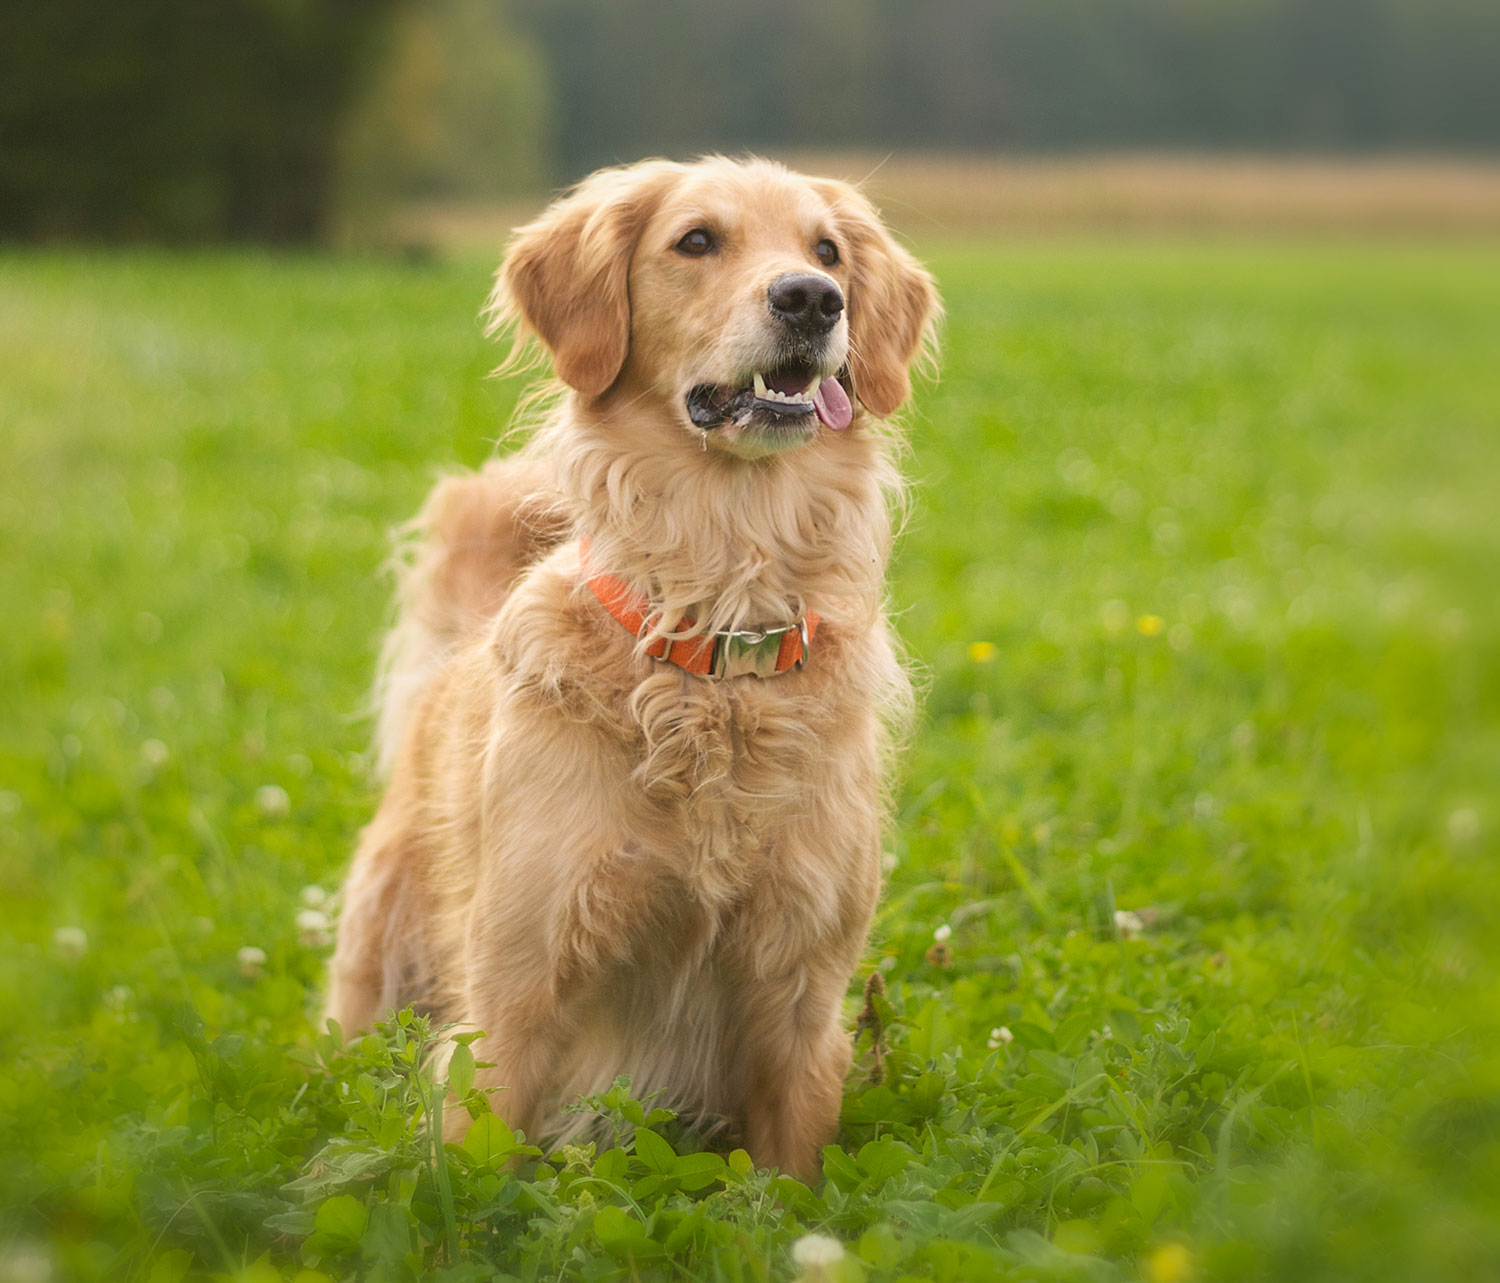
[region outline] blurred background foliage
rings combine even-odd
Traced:
[[[420,0],[402,5],[389,20],[376,66],[351,108],[341,142],[340,213],[356,231],[396,202],[409,199],[488,198],[543,190],[551,165],[547,143],[550,115],[548,79],[539,47],[516,29],[497,0]]]
[[[387,0],[221,0],[207,5],[158,0],[102,5],[83,0],[0,5],[0,232],[9,236],[301,240],[321,233],[335,192],[341,123],[378,46],[378,37],[392,10]]]
[[[360,229],[405,200],[491,198],[535,193],[608,162],[717,149],[871,148],[965,153],[1179,149],[1273,152],[1492,152],[1500,142],[1500,7],[1486,0],[823,0],[373,0],[142,0],[104,7],[91,0],[55,0],[0,8],[0,237],[300,241]]]

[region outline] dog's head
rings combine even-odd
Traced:
[[[688,165],[656,160],[594,174],[515,235],[502,267],[490,310],[498,325],[514,319],[542,340],[562,381],[587,398],[655,399],[705,442],[747,458],[806,444],[823,431],[845,431],[863,409],[881,418],[892,414],[910,393],[908,368],[929,338],[938,303],[929,275],[887,233],[870,203],[846,183],[802,177],[772,162],[713,158]]]

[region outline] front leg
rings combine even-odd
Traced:
[[[842,1024],[842,1002],[865,945],[879,890],[879,832],[872,807],[861,830],[830,810],[812,815],[804,828],[772,855],[775,872],[740,922],[736,961],[743,1004],[739,1048],[749,1075],[743,1113],[747,1146],[756,1163],[774,1165],[808,1182],[820,1173],[820,1149],[835,1137],[853,1040]]]
[[[530,1141],[541,1144],[570,1070],[596,1041],[588,1020],[597,1018],[600,989],[638,956],[643,936],[676,934],[662,912],[674,901],[666,881],[631,849],[619,848],[562,854],[553,847],[510,860],[506,878],[497,878],[474,904],[469,920],[465,1017],[471,1026],[487,1031],[475,1052],[494,1064],[476,1074],[476,1086],[493,1090],[492,1107],[513,1129],[525,1131]]]
[[[560,1062],[567,1056],[567,1003],[550,984],[528,983],[501,994],[480,995],[476,1007],[477,1019],[467,1027],[484,1029],[486,1035],[473,1046],[480,1058],[492,1063],[475,1074],[475,1085],[489,1096],[491,1107],[514,1131],[523,1133],[529,1143],[538,1143]],[[446,1140],[460,1142],[470,1123],[467,1113],[454,1109],[445,1116]]]
[[[743,1050],[749,1071],[745,1116],[745,1137],[748,1150],[758,1165],[775,1166],[809,1185],[820,1176],[820,1147],[832,1141],[837,1129],[844,1080],[851,1060],[851,1037],[842,1027],[841,1004],[849,973],[841,961],[828,960],[796,966],[752,986],[743,1028]]]

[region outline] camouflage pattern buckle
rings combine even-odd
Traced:
[[[806,620],[795,624],[761,631],[728,631],[715,634],[714,653],[709,675],[718,678],[752,675],[765,679],[801,667],[809,652],[809,640]],[[777,667],[785,635],[795,630],[800,634],[801,653],[796,663],[783,670]]]

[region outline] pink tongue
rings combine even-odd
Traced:
[[[852,406],[847,394],[838,380],[830,375],[822,379],[814,399],[815,410],[821,422],[833,431],[840,431],[848,427],[852,419]]]

